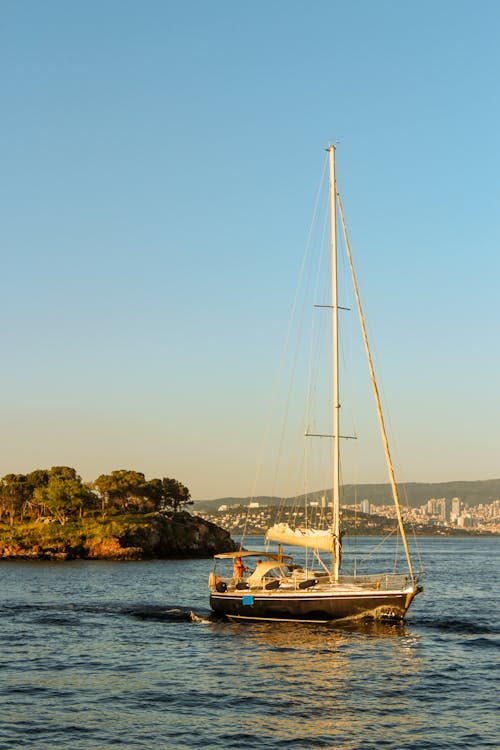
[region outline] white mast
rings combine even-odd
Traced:
[[[340,413],[339,393],[338,336],[338,289],[337,266],[336,215],[336,189],[335,166],[335,147],[331,144],[327,149],[329,157],[330,188],[329,192],[330,204],[330,230],[331,264],[332,308],[332,344],[333,388],[333,447],[332,460],[333,482],[332,513],[332,529],[334,537],[333,572],[334,580],[338,580],[340,564]]]

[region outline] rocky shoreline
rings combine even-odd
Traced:
[[[210,557],[219,552],[233,551],[237,546],[227,531],[207,520],[183,511],[164,513],[156,513],[132,522],[114,519],[107,524],[103,523],[99,534],[90,535],[85,522],[55,529],[53,534],[47,534],[47,525],[40,525],[38,535],[36,527],[30,524],[29,533],[22,534],[19,529],[8,529],[9,534],[0,532],[0,560],[72,560],[79,559],[102,560],[130,560]]]

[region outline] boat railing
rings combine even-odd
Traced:
[[[217,577],[208,585],[212,588],[216,588],[216,582],[223,583],[225,587],[224,591],[242,590],[246,589],[255,590],[259,589],[264,590],[278,587],[282,589],[300,589],[318,584],[334,583],[329,576],[312,572],[308,575],[281,577],[265,576],[257,583],[249,584],[248,580],[231,577]],[[404,574],[369,574],[365,575],[340,575],[336,584],[343,586],[374,589],[382,591],[395,590],[405,590],[411,583],[411,578]]]
[[[411,581],[410,576],[403,574],[369,574],[365,575],[340,575],[338,581],[340,584],[360,586],[365,586],[371,588],[376,588],[380,590],[402,590],[408,587]]]
[[[257,582],[253,583],[246,578],[239,579],[234,577],[226,577],[218,576],[209,581],[209,588],[213,589],[217,589],[217,584],[221,584],[225,587],[224,590],[230,592],[237,590],[268,590],[276,588],[301,588],[305,580],[304,576],[298,577],[264,576]]]

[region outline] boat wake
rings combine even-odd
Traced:
[[[139,619],[148,620],[155,620],[173,622],[190,622],[200,624],[207,624],[211,622],[211,610],[200,609],[196,611],[189,607],[169,606],[160,605],[150,606],[139,605],[132,607],[123,609],[122,613]]]
[[[69,603],[65,605],[54,605],[47,603],[36,605],[13,604],[1,606],[0,611],[13,613],[24,620],[28,619],[41,625],[77,626],[80,622],[80,615],[128,616],[144,620],[154,620],[168,622],[188,622],[200,624],[210,623],[212,612],[208,609],[200,608],[195,610],[190,607],[184,607],[173,605],[146,605],[142,604],[125,606],[113,603],[105,604],[87,604]]]

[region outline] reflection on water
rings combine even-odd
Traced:
[[[357,633],[361,635],[369,635],[379,637],[400,637],[407,634],[407,630],[403,621],[387,622],[369,619],[359,620],[351,619],[332,623],[326,627],[346,633]]]
[[[263,747],[271,741],[287,747],[327,747],[360,748],[360,736],[366,736],[367,723],[375,732],[383,729],[388,741],[400,741],[394,731],[411,700],[408,692],[417,682],[421,661],[418,650],[419,640],[403,624],[363,623],[357,622],[342,627],[288,623],[220,623],[214,626],[218,634],[231,641],[230,653],[237,656],[240,679],[235,685],[233,668],[229,668],[224,700],[225,712],[229,711],[232,722],[244,722],[247,730],[259,737]],[[413,730],[418,734],[421,722],[416,717]],[[252,717],[247,721],[244,717],[248,709]],[[235,739],[230,732],[225,739]]]
[[[357,634],[361,636],[383,638],[399,638],[409,635],[408,629],[405,623],[401,621],[393,622],[385,622],[368,619],[347,620],[337,621],[326,624],[277,622],[273,623],[257,622],[225,623],[226,627],[232,627],[239,634],[250,639],[258,638],[270,646],[276,646],[281,643],[296,648],[314,648],[317,643],[329,643],[333,649],[336,641],[341,641],[344,634]]]
[[[251,645],[256,653],[264,653],[278,656],[289,652],[301,658],[305,655],[310,656],[318,653],[327,654],[336,656],[343,641],[343,635],[326,627],[306,624],[280,623],[269,624],[265,623],[236,623],[228,625],[234,632],[234,636],[244,640],[247,646]]]

